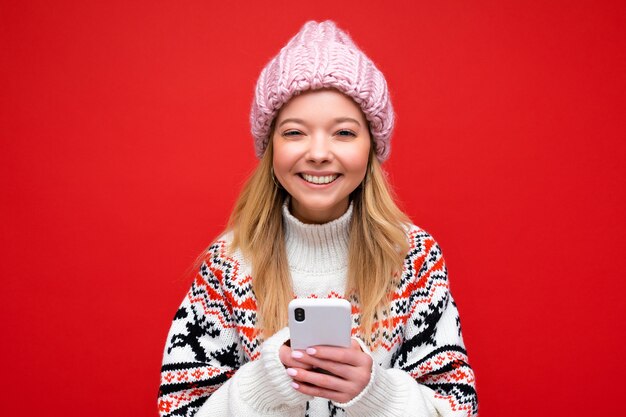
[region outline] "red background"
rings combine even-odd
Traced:
[[[452,290],[460,309],[465,339],[476,374],[482,417],[619,415],[626,365],[623,359],[626,190],[626,4],[622,1],[472,1],[362,2],[319,1],[305,5],[284,1],[243,4],[199,1],[1,1],[0,6],[0,133],[1,235],[2,415],[155,416],[161,354],[171,319],[190,282],[186,274],[195,257],[221,231],[245,176],[256,165],[247,119],[254,85],[261,68],[307,20],[332,18],[351,35],[387,76],[398,117],[392,156],[386,165],[406,212],[441,243],[449,268]]]

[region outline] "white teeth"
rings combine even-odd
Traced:
[[[308,182],[316,184],[327,184],[333,182],[338,176],[339,175],[321,176],[314,176],[306,174],[302,174],[302,177]]]

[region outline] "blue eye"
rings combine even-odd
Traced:
[[[340,136],[352,136],[356,137],[356,134],[353,132],[349,130],[340,130],[340,131],[336,133]]]
[[[300,134],[301,132],[294,130],[290,130],[292,131],[287,131],[282,134],[285,136],[294,136]]]

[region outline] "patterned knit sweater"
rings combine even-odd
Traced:
[[[382,333],[381,343],[370,352],[373,362],[370,382],[360,394],[348,403],[340,404],[321,398],[314,398],[298,392],[291,387],[291,380],[278,357],[278,348],[289,339],[288,327],[262,341],[255,330],[257,304],[251,286],[250,266],[239,251],[226,251],[233,235],[225,234],[209,248],[200,269],[174,318],[165,347],[159,396],[160,416],[237,416],[313,417],[346,416],[373,417],[409,416],[414,417],[438,416],[471,417],[477,415],[477,400],[473,373],[466,356],[457,309],[449,291],[447,272],[440,248],[430,235],[413,225],[408,232],[410,247],[405,259],[403,271],[391,305],[392,329]],[[295,295],[299,297],[344,297],[348,264],[349,226],[352,214],[352,205],[341,218],[322,225],[309,225],[299,222],[284,205],[283,214],[287,254]],[[359,315],[358,303],[351,299],[353,306],[353,334],[357,334]]]

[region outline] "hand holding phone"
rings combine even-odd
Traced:
[[[281,347],[281,361],[287,369],[287,373],[293,380],[292,386],[298,391],[304,394],[328,399],[340,403],[348,402],[357,396],[367,385],[370,381],[373,363],[371,356],[364,352],[357,341],[351,339],[351,306],[348,301],[339,299],[295,299],[289,305],[289,325],[291,336],[291,348],[285,345]],[[314,346],[316,349],[306,349]]]

